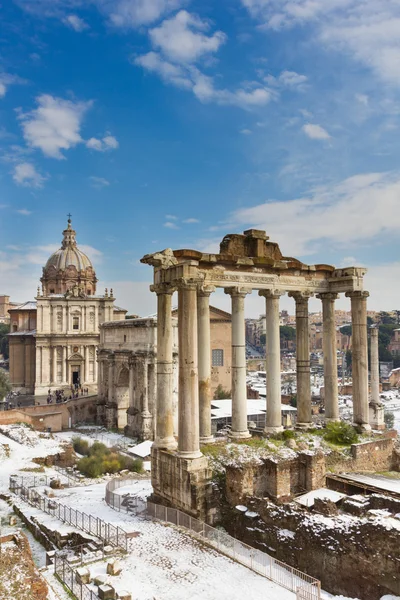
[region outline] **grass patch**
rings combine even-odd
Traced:
[[[45,472],[45,470],[44,466],[39,466],[37,467],[27,467],[19,469],[19,471],[24,472],[43,473]]]

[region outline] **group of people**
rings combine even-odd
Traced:
[[[80,384],[74,383],[76,384],[71,384],[70,394],[63,389],[57,390],[53,393],[51,389],[48,390],[47,404],[52,404],[54,399],[56,404],[61,403],[72,399],[76,399],[80,396],[89,395],[89,388],[83,388]]]

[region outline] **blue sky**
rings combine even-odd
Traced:
[[[152,271],[138,262],[143,255],[169,246],[216,250],[223,235],[253,227],[266,229],[272,240],[277,241],[285,255],[294,255],[309,263],[368,266],[367,284],[372,310],[399,308],[400,278],[400,168],[399,164],[400,66],[400,4],[393,0],[118,0],[8,0],[0,8],[0,291],[22,301],[33,298],[46,257],[59,246],[68,211],[72,213],[80,244],[94,261],[101,287],[113,287],[118,303],[139,314],[152,313],[155,303],[148,289]],[[256,316],[264,307],[254,293],[247,301],[248,316]],[[228,309],[228,297],[217,295],[214,304]],[[293,312],[292,300],[284,298],[281,305]],[[341,298],[339,305],[347,308],[348,300]]]

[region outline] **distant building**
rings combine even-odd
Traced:
[[[10,302],[10,296],[6,295],[0,295],[0,323],[6,324],[10,324],[10,319],[9,310],[16,306],[17,306],[21,303]]]
[[[99,326],[103,321],[123,320],[127,311],[114,306],[115,300],[111,291],[101,296],[96,295],[97,278],[90,259],[77,247],[76,236],[69,218],[67,227],[63,232],[63,239],[61,248],[51,255],[43,269],[42,282],[42,292],[38,291],[35,301],[27,302],[9,309],[11,327],[9,336],[10,348],[10,380],[14,389],[27,394],[46,394],[49,388],[70,386],[75,384],[83,386],[97,386],[97,364],[96,355],[99,342]]]

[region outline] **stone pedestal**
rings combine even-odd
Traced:
[[[208,458],[202,455],[198,458],[187,459],[180,456],[177,452],[163,450],[153,446],[151,454],[152,458],[152,474],[153,500],[167,506],[172,506],[206,522],[210,517],[208,507],[208,499],[211,495],[211,471],[208,466]]]
[[[369,423],[372,429],[377,430],[383,430],[386,428],[384,418],[384,405],[376,404],[370,401],[369,406]]]

